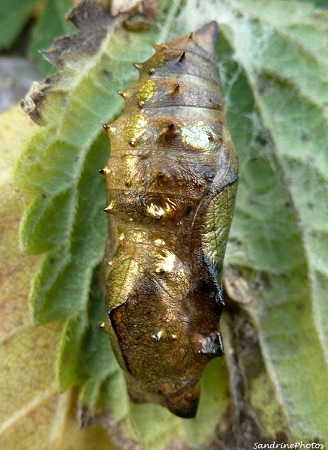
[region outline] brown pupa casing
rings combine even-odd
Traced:
[[[199,381],[204,368],[211,359],[224,353],[218,325],[224,304],[220,286],[223,260],[234,207],[237,184],[237,160],[226,124],[214,54],[214,46],[218,32],[217,23],[211,22],[196,32],[163,45],[155,45],[155,55],[144,63],[136,65],[140,73],[139,80],[128,90],[120,93],[125,101],[125,113],[111,125],[104,125],[111,141],[111,155],[108,166],[101,170],[107,179],[108,189],[109,241],[106,259],[109,269],[107,285],[108,301],[105,329],[109,333],[117,360],[125,372],[130,396],[137,402],[151,401],[164,406],[176,415],[186,417],[195,417],[199,398]]]

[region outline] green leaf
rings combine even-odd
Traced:
[[[32,322],[27,300],[30,282],[40,265],[43,256],[29,256],[23,254],[18,241],[18,230],[23,209],[22,192],[12,189],[12,173],[13,164],[18,155],[21,144],[35,132],[37,127],[23,112],[19,106],[0,115],[0,126],[2,133],[0,145],[1,164],[0,171],[1,196],[0,201],[1,223],[0,250],[0,275],[1,279],[0,302],[0,309],[2,320],[0,327],[0,448],[8,450],[58,448],[63,449],[78,448],[82,450],[89,450],[97,441],[97,446],[111,450],[117,450],[110,439],[106,430],[99,425],[81,430],[76,418],[77,400],[77,393],[70,389],[62,395],[55,376],[54,365],[63,328],[63,323],[59,322],[36,327]]]
[[[13,0],[9,1],[2,1],[0,4],[0,48],[8,48],[13,42],[24,26],[27,22],[30,17],[32,12],[39,1],[40,0]]]
[[[16,165],[16,183],[27,192],[30,203],[25,214],[21,231],[22,241],[30,253],[47,252],[32,285],[31,302],[35,319],[40,323],[61,319],[66,320],[57,359],[57,375],[62,388],[81,386],[79,400],[100,416],[96,419],[86,411],[82,415],[84,423],[103,422],[120,444],[160,450],[167,445],[202,448],[219,438],[225,448],[245,448],[257,442],[280,441],[328,442],[328,405],[326,294],[328,285],[327,254],[327,174],[328,164],[327,113],[328,53],[326,47],[328,16],[315,10],[311,4],[291,1],[227,0],[172,2],[162,0],[158,16],[158,26],[144,31],[127,31],[122,25],[122,18],[112,19],[104,13],[92,16],[92,6],[86,21],[79,17],[80,31],[76,38],[60,40],[46,56],[60,68],[58,74],[34,91],[27,105],[31,114],[43,127],[33,136]],[[236,209],[226,260],[232,268],[226,270],[227,306],[222,329],[227,356],[210,364],[203,377],[201,404],[196,419],[182,421],[157,405],[136,405],[129,401],[123,376],[110,350],[107,336],[99,330],[104,304],[96,280],[104,249],[107,230],[102,208],[106,206],[104,181],[96,172],[107,160],[109,144],[99,124],[111,122],[121,113],[123,103],[115,91],[129,87],[137,77],[131,63],[145,61],[151,54],[150,42],[165,42],[177,34],[185,34],[212,20],[217,20],[222,31],[217,50],[231,133],[239,156],[240,180]]]
[[[41,50],[47,50],[50,46],[55,38],[59,36],[71,33],[74,31],[74,27],[69,22],[65,22],[63,19],[68,12],[72,5],[69,0],[46,0],[43,11],[33,27],[30,40],[29,41],[28,53],[30,57],[37,60],[40,72],[44,77],[55,70],[43,57],[40,53]]]
[[[0,308],[2,320],[0,328],[0,447],[7,450],[22,448],[22,442],[29,448],[40,449],[45,447],[45,442],[49,442],[46,437],[49,436],[59,390],[54,375],[53,367],[60,335],[61,324],[50,324],[43,328],[34,326],[29,313],[27,299],[30,281],[40,263],[40,257],[30,257],[22,254],[17,237],[23,206],[22,197],[12,189],[11,171],[14,161],[17,157],[21,143],[29,137],[37,128],[23,113],[19,107],[0,115],[0,127],[2,131],[0,146],[1,163],[0,172],[1,196],[0,204],[1,220],[0,253],[0,275],[1,279]],[[38,440],[35,431],[36,426],[38,430]]]
[[[327,168],[327,106],[326,97],[328,77],[326,55],[319,54],[316,40],[314,45],[303,37],[309,28],[318,39],[318,29],[322,30],[321,47],[328,23],[312,12],[310,8],[296,6],[291,15],[285,13],[287,9],[277,7],[273,16],[271,8],[260,7],[258,2],[244,1],[239,3],[241,13],[253,22],[243,37],[242,51],[235,52],[236,61],[242,65],[253,93],[256,115],[255,128],[264,128],[270,138],[258,159],[247,159],[241,173],[246,183],[241,185],[239,207],[237,211],[234,230],[240,241],[242,227],[243,239],[249,243],[254,239],[249,232],[250,228],[256,229],[256,240],[261,242],[261,251],[255,243],[246,256],[245,265],[265,272],[265,289],[259,291],[251,311],[259,329],[260,344],[272,377],[275,381],[277,393],[286,408],[290,426],[294,436],[305,438],[316,435],[320,439],[326,438],[328,416],[322,405],[328,400],[324,393],[328,388],[327,365],[327,330],[323,322],[323,317],[327,311],[323,286],[327,286],[325,245],[326,221],[324,210],[324,199],[327,193],[327,185],[322,174]],[[265,178],[261,184],[262,188],[269,185],[269,179],[273,186],[254,197],[254,187],[260,182],[255,177]],[[256,50],[256,58],[249,44],[256,45],[255,36],[261,44]],[[309,424],[308,417],[310,409],[316,412]],[[240,33],[236,23],[234,43]],[[255,266],[248,255],[257,261]],[[307,370],[310,359],[312,370]],[[308,71],[309,65],[314,70]]]

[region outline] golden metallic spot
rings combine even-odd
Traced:
[[[165,210],[160,206],[157,205],[153,203],[149,203],[151,204],[147,205],[147,213],[153,216],[157,219],[159,219],[165,214]]]
[[[123,234],[122,232],[119,237],[119,240],[122,241],[124,240],[125,236],[124,232]]]
[[[112,266],[113,262],[112,261],[108,261],[107,265],[108,264],[110,266]]]
[[[144,231],[137,230],[133,230],[132,234],[131,235],[134,242],[141,243],[146,241],[147,237],[147,233]]]
[[[154,242],[155,245],[158,246],[163,246],[165,245],[165,241],[162,239],[156,239]]]
[[[102,322],[99,327],[102,328],[106,327],[105,326],[105,322]]]
[[[155,89],[155,84],[153,80],[149,79],[143,83],[140,88],[136,95],[136,98],[137,102],[144,102],[148,100],[154,95]]]
[[[176,256],[171,252],[167,250],[164,250],[162,254],[158,256],[158,260],[156,266],[155,272],[158,273],[163,273],[167,274],[173,271],[175,262],[176,260]]]
[[[175,334],[173,334],[171,335],[172,339],[176,340],[177,339],[177,335]]]
[[[150,75],[154,74],[155,70],[154,68],[150,68],[149,70],[148,68],[148,74]]]
[[[159,220],[163,217],[172,217],[172,215],[174,215],[176,209],[176,205],[170,198],[166,198],[166,200],[164,204],[163,203],[159,205],[154,202],[149,202],[149,204],[147,204],[146,209],[147,213],[152,216],[156,219]]]
[[[145,117],[142,113],[141,113],[134,115],[130,120],[127,129],[128,140],[129,144],[131,147],[135,146],[138,140],[147,130],[147,121]]]

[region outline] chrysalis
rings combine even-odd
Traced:
[[[218,325],[224,304],[220,284],[223,260],[234,207],[237,184],[237,160],[226,124],[214,55],[214,44],[218,35],[217,23],[211,22],[196,32],[163,45],[155,45],[155,55],[144,63],[135,65],[140,73],[139,80],[128,90],[120,93],[125,101],[125,113],[111,125],[104,125],[111,141],[111,155],[108,166],[101,170],[107,179],[108,189],[109,239],[107,257],[109,272],[107,284],[108,308],[105,322],[118,362],[125,372],[130,396],[137,402],[150,401],[163,405],[176,415],[183,417],[195,417],[199,398],[199,381],[204,368],[211,359],[224,353]]]

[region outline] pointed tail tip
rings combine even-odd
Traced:
[[[211,21],[195,32],[193,35],[194,40],[202,47],[205,48],[212,48],[214,44],[218,41],[219,35],[219,27],[217,22],[215,21]]]

